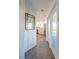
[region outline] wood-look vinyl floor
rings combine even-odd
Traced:
[[[45,36],[41,35],[37,35],[37,46],[31,49],[27,52],[25,54],[25,59],[55,59],[55,58],[52,52],[51,53],[51,48],[50,50],[47,40],[46,42]]]

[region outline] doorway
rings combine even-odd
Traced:
[[[46,37],[46,24],[44,24],[44,34]]]

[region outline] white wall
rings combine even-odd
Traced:
[[[59,42],[58,35],[58,19],[59,21],[58,16],[58,4],[57,3],[59,2],[56,2],[53,9],[51,11],[48,18],[47,25],[47,39],[49,43],[49,45],[56,59],[60,58],[59,57],[59,50],[58,43],[59,45],[58,40]],[[54,27],[53,25],[55,25],[51,23],[54,23],[55,20],[57,27],[55,30]],[[53,29],[54,29],[54,30],[53,31]],[[55,31],[56,31],[56,32],[55,33]]]
[[[31,14],[35,16],[35,13],[33,9],[33,11],[29,10],[28,6],[29,8],[28,2],[25,2],[29,0],[20,0],[19,3],[20,3],[19,7],[20,5],[19,10],[19,18],[20,16],[19,21],[19,33],[20,31],[19,36],[19,59],[25,59],[24,56],[25,52],[26,52],[30,49],[34,47],[36,44],[36,29],[34,30],[25,30],[25,13],[27,13]],[[27,5],[26,6],[26,4],[27,4]]]
[[[26,52],[30,49],[36,46],[36,25],[34,30],[24,30],[24,52]],[[28,13],[36,17],[36,13],[34,9],[33,10],[33,5],[30,5],[32,4],[28,1],[30,0],[26,0],[25,3],[25,13]],[[36,21],[36,18],[35,19]],[[35,21],[35,23],[36,23],[36,22]]]
[[[36,46],[36,30],[25,30],[24,33],[24,52],[26,52],[30,49]]]
[[[25,2],[24,4],[25,0],[19,0],[19,59],[24,59],[24,24],[25,14],[24,16],[25,12]]]

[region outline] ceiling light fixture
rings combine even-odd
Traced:
[[[41,12],[45,11],[43,10],[45,9],[41,9]]]

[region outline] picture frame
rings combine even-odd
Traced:
[[[34,30],[35,28],[35,16],[31,15],[32,14],[25,13],[25,30]]]

